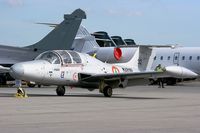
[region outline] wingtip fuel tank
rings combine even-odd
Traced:
[[[170,66],[166,67],[166,72],[170,75],[181,78],[192,78],[190,77],[194,78],[198,76],[198,74],[184,67],[178,66]]]

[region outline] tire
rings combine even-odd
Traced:
[[[58,86],[56,90],[57,95],[60,96],[64,96],[65,92],[65,87],[63,86]]]
[[[36,86],[36,85],[29,82],[27,84],[28,87],[33,88]]]
[[[104,96],[107,97],[111,97],[113,92],[111,87],[110,86],[106,86],[103,91]]]
[[[167,79],[166,80],[166,84],[169,85],[176,85],[177,81],[175,78],[169,78]]]

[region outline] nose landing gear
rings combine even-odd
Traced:
[[[15,97],[21,98],[25,98],[28,97],[24,89],[20,87],[22,86],[21,80],[15,80],[15,84],[17,87],[17,94],[16,92]]]

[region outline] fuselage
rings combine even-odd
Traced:
[[[159,64],[166,67],[169,66],[181,66],[191,70],[199,75],[200,75],[200,47],[179,47],[177,48],[172,49],[170,48],[154,48],[156,55],[153,57],[151,58],[154,58],[153,61],[151,68],[151,69],[155,69],[155,67]]]
[[[43,53],[36,58],[36,60],[26,62],[18,63],[11,67],[11,72],[10,74],[16,79],[20,79],[27,81],[33,81],[38,83],[39,84],[60,85],[71,85],[76,86],[80,85],[79,80],[78,74],[81,73],[97,74],[114,73],[118,73],[123,72],[122,68],[118,66],[104,63],[86,54],[76,53],[78,52],[72,51],[60,50],[56,50],[54,51],[50,51]]]

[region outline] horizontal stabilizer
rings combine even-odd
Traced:
[[[51,23],[43,23],[39,22],[35,24],[48,25],[50,27],[55,27],[59,24]]]

